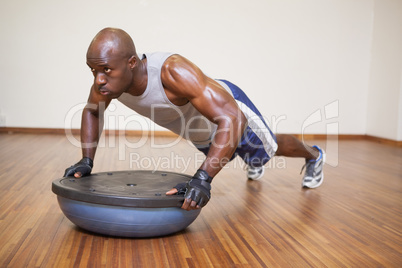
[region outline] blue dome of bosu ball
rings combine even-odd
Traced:
[[[78,226],[89,231],[110,236],[131,237],[152,237],[168,235],[183,230],[195,220],[200,213],[202,209],[187,211],[180,208],[184,200],[184,195],[165,196],[165,193],[178,183],[190,180],[190,176],[178,173],[157,171],[153,171],[123,171],[96,173],[82,178],[66,177],[52,181],[52,191],[56,194],[61,209],[65,216],[72,222]]]

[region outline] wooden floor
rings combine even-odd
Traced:
[[[76,227],[63,215],[51,190],[51,181],[61,177],[65,168],[80,159],[80,150],[61,135],[0,134],[0,267],[402,267],[402,149],[369,141],[339,141],[339,144],[316,140],[316,144],[327,147],[329,164],[325,168],[325,180],[322,186],[313,190],[302,189],[300,170],[303,164],[301,159],[274,158],[260,181],[247,181],[240,161],[233,162],[218,175],[213,183],[212,198],[195,222],[182,232],[165,237],[148,239],[134,239],[107,237],[90,233]],[[127,141],[120,137],[108,137],[98,151],[93,172],[115,170],[142,169],[161,169],[192,174],[198,167],[202,158],[193,147],[182,141],[169,148],[152,148],[175,141],[171,138],[160,138],[145,141],[145,145],[138,149],[119,145]],[[133,145],[140,142],[135,138],[129,138]],[[186,170],[182,163],[191,159]]]

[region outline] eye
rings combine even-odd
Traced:
[[[104,70],[105,73],[110,73],[111,71],[111,69],[107,67],[105,67]]]
[[[90,70],[93,74],[95,71],[95,69],[94,68],[90,68]]]

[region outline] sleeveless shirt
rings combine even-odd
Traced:
[[[152,120],[157,124],[170,130],[197,145],[210,144],[218,126],[210,121],[204,116],[189,102],[183,106],[178,106],[169,101],[164,90],[161,79],[161,70],[164,63],[173,53],[157,52],[143,55],[147,58],[147,65],[148,81],[147,86],[143,94],[139,96],[134,96],[125,92],[117,99],[123,104],[140,114]],[[222,81],[216,81],[219,83],[232,95],[231,91]]]

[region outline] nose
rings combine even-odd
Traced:
[[[95,82],[98,86],[102,86],[106,84],[106,78],[104,74],[100,73],[98,73],[95,78]]]

